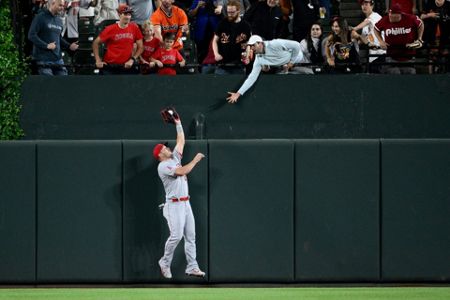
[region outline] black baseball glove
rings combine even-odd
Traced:
[[[180,119],[179,115],[176,111],[174,107],[173,107],[170,106],[165,108],[160,111],[162,118],[165,123],[175,124],[175,120],[179,120]]]

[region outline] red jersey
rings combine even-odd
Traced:
[[[143,35],[138,27],[135,23],[129,23],[127,27],[123,29],[119,27],[118,23],[107,26],[100,34],[99,37],[102,42],[106,44],[107,49],[103,59],[106,63],[111,64],[123,64],[131,58],[133,49],[133,45],[135,41],[143,39]]]
[[[158,60],[162,62],[164,65],[169,64],[175,64],[179,62],[183,61],[183,58],[177,49],[171,49],[167,50],[163,48],[160,48],[154,53],[153,58]],[[175,68],[171,67],[165,67],[158,69],[158,74],[161,75],[176,75],[176,71]]]
[[[151,39],[153,40],[147,41],[143,40],[143,45],[144,49],[142,55],[141,53],[142,58],[149,62],[150,62],[150,59],[153,55],[160,47],[160,43],[159,39],[155,38]]]
[[[389,44],[387,51],[387,55],[392,57],[397,60],[408,60],[415,54],[415,50],[411,49],[403,48],[406,44],[414,42],[417,38],[417,34],[418,28],[423,25],[420,20],[417,16],[408,14],[403,14],[402,12],[400,21],[391,23],[388,15],[383,17],[380,21],[375,24],[375,29],[381,32],[384,31],[385,37],[385,42]]]
[[[166,12],[160,8],[159,8],[152,14],[151,19],[151,23],[155,26],[161,26],[161,32],[162,36],[168,32],[175,33],[176,35],[175,44],[174,42],[173,48],[179,50],[183,48],[183,44],[181,40],[182,34],[181,26],[188,24],[188,19],[186,13],[181,9],[175,6],[172,6],[172,10],[171,15],[166,14]]]

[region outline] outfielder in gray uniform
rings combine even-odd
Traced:
[[[175,249],[183,236],[185,240],[185,252],[187,263],[186,274],[190,276],[205,277],[205,272],[201,271],[198,265],[196,258],[195,229],[195,222],[189,199],[189,194],[187,176],[192,170],[205,156],[201,153],[197,153],[193,160],[182,167],[181,160],[185,143],[185,137],[181,121],[178,117],[175,121],[177,133],[176,145],[173,152],[170,148],[163,144],[157,144],[153,150],[153,156],[160,161],[158,168],[158,174],[162,181],[166,195],[166,201],[163,210],[163,214],[167,221],[170,232],[170,235],[166,242],[163,256],[159,261],[159,265],[163,276],[169,279],[173,277],[170,269]]]

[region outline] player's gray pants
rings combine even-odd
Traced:
[[[186,272],[190,272],[194,269],[198,268],[198,264],[196,260],[195,228],[195,221],[189,201],[181,201],[179,202],[167,202],[163,209],[163,214],[167,221],[170,231],[170,235],[166,242],[165,247],[164,256],[160,259],[160,263],[165,267],[170,267],[173,257],[175,249],[182,238],[184,237],[186,258],[187,262]]]

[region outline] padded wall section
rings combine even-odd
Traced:
[[[118,282],[122,280],[122,146],[120,141],[100,142],[69,141],[65,142],[38,142],[38,214],[37,281],[42,282]]]
[[[36,278],[35,259],[35,251],[36,241],[35,236],[36,226],[36,211],[35,196],[36,194],[35,143],[27,142],[0,142],[0,261],[0,283],[17,283],[34,282]]]
[[[226,102],[227,91],[236,91],[244,80],[244,76],[232,75],[227,76],[201,75],[179,76],[65,76],[50,78],[43,76],[29,76],[23,85],[21,123],[27,133],[27,139],[167,139],[172,137],[172,129],[161,122],[160,109],[169,104],[174,105],[183,117],[187,136],[195,136],[194,118],[201,113],[205,116],[205,137],[212,139],[304,138],[450,138],[450,126],[450,78],[449,74],[426,76],[374,76],[370,74],[359,74],[344,76],[327,75],[315,76],[298,75],[280,76],[262,74],[254,86],[233,106]],[[364,89],[343,88],[350,82]],[[42,91],[41,86],[46,86],[48,91]],[[396,87],[409,87],[405,90]]]
[[[382,198],[382,280],[387,281],[450,281],[450,275],[450,144],[450,140],[382,140],[382,185],[383,189]]]
[[[163,186],[157,172],[158,162],[152,157],[152,149],[159,141],[124,141],[124,279],[128,282],[157,282],[163,279],[159,271],[158,261],[163,254],[165,242],[169,235],[167,222],[158,206],[166,200]],[[191,199],[191,204],[196,222],[197,254],[197,259],[201,268],[207,271],[208,265],[208,168],[207,158],[198,164],[188,176]],[[203,279],[185,276],[186,261],[184,251],[184,241],[182,240],[176,250],[172,267],[173,278],[170,282],[203,282]],[[187,141],[184,151],[183,164],[189,163],[198,151],[207,154],[207,142],[193,141]],[[171,142],[169,146],[174,147],[175,142]],[[176,130],[172,129],[174,135]]]
[[[296,175],[295,180],[296,193],[295,202],[295,217],[296,281],[377,281],[379,277],[379,141],[312,140],[296,141],[295,160]]]
[[[293,142],[284,140],[271,141],[257,140],[255,141],[209,141],[210,193],[210,281],[215,282],[289,282],[294,279],[293,234],[293,181],[294,171]]]

